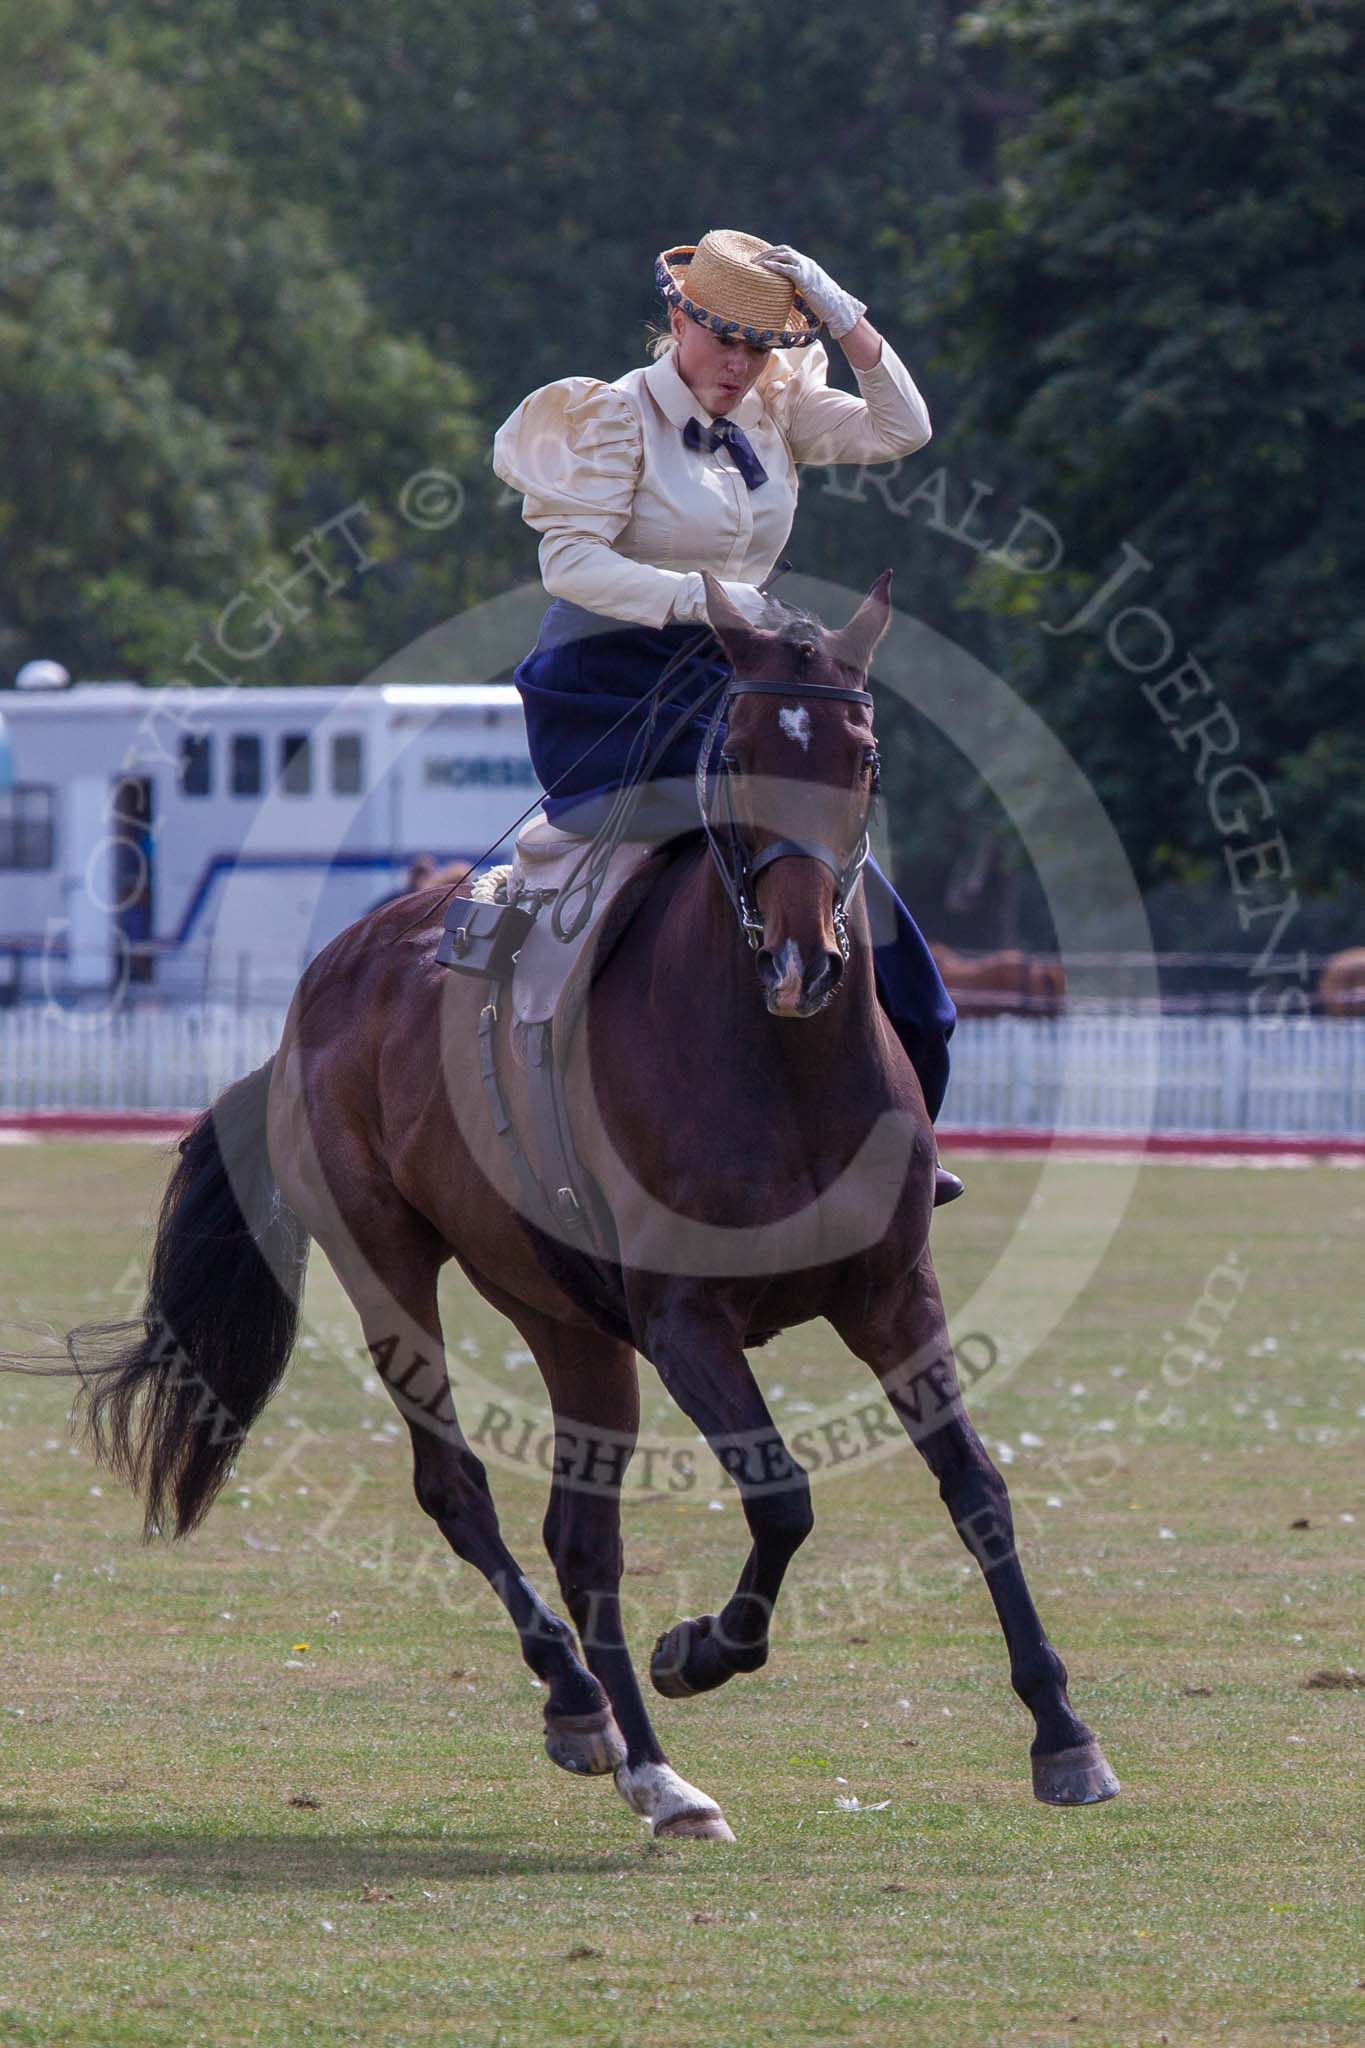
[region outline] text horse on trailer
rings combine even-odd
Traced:
[[[145,688],[128,682],[0,692],[10,765],[0,785],[0,952],[9,991],[147,989],[169,997],[287,995],[303,965],[328,941],[385,896],[403,887],[414,859],[471,860],[490,844],[536,792],[518,693],[511,685],[411,683],[343,687]]]

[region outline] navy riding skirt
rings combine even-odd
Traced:
[[[621,715],[652,689],[667,661],[703,630],[696,624],[674,622],[656,629],[599,616],[560,598],[545,612],[536,645],[513,673],[524,707],[531,762],[547,797],[543,808],[550,822],[576,832],[594,831],[621,786],[641,720]],[[879,998],[919,1075],[930,1117],[937,1118],[949,1075],[948,1042],[956,1021],[956,1011],[923,936],[880,867],[869,857],[863,873]],[[674,672],[655,731],[658,736],[731,667],[710,638],[686,666]],[[653,773],[662,781],[691,784],[710,714],[699,712],[683,729]],[[677,830],[696,828],[696,808],[688,796],[676,819]],[[651,830],[671,821],[651,814]]]

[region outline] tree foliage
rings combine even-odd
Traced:
[[[890,480],[807,476],[791,552],[801,569],[860,591],[890,562],[899,603],[1007,674],[1068,744],[1098,789],[1146,882],[1221,878],[1221,848],[1194,773],[1103,631],[1123,603],[1151,606],[1236,713],[1239,757],[1266,779],[1301,882],[1335,886],[1358,871],[1365,747],[1358,725],[1365,507],[1355,486],[1362,450],[1365,163],[1353,98],[1364,52],[1355,0],[982,0],[896,0],[875,10],[697,9],[685,0],[394,0],[370,10],[313,0],[35,0],[0,24],[0,413],[9,459],[0,487],[0,671],[43,652],[84,673],[172,674],[237,592],[290,567],[308,533],[363,498],[370,566],[296,623],[253,673],[271,681],[359,675],[445,615],[536,573],[534,541],[487,469],[493,429],[528,389],[574,371],[612,378],[644,358],[657,249],[727,224],[804,246],[866,301],[928,395],[935,440]],[[924,719],[884,717],[896,849],[928,901],[962,913],[957,935],[1010,938],[1026,912],[1010,837],[973,772]],[[991,507],[1034,507],[1063,537],[1060,565],[1032,575],[947,531],[922,494],[940,468],[951,522],[980,483]],[[425,531],[398,511],[404,478],[431,465],[459,474],[468,508],[450,530]],[[1143,564],[1092,631],[1056,634],[1128,551]]]
[[[1025,578],[985,556],[972,575],[973,598],[1004,623],[1008,670],[1083,761],[1147,879],[1215,872],[1221,858],[1203,787],[1141,689],[1163,645],[1158,627],[1133,618],[1110,642],[1105,629],[1123,605],[1149,606],[1168,623],[1176,645],[1160,674],[1193,651],[1232,712],[1238,735],[1233,754],[1265,778],[1300,880],[1334,887],[1359,876],[1365,781],[1360,682],[1365,650],[1365,501],[1358,485],[1365,456],[1365,139],[1357,104],[1365,41],[1360,8],[1335,0],[995,0],[969,23],[969,33],[1005,42],[1037,101],[1037,117],[1002,151],[1003,180],[935,213],[933,265],[921,272],[939,325],[938,354],[958,376],[953,434],[1006,449],[1024,489],[1064,536],[1066,558],[1052,574]],[[1123,561],[1128,546],[1145,562],[1087,632],[1053,634]]]
[[[267,195],[219,138],[200,136],[182,98],[138,68],[81,46],[63,0],[50,0],[21,19],[7,15],[0,64],[4,159],[0,177],[0,261],[5,287],[0,326],[0,422],[7,458],[0,484],[0,541],[5,549],[0,651],[14,664],[37,652],[61,659],[76,672],[166,679],[196,642],[212,648],[221,609],[267,571],[279,578],[302,566],[296,544],[360,499],[365,558],[341,541],[318,588],[341,579],[340,599],[321,606],[291,599],[289,640],[251,679],[312,680],[369,663],[371,645],[442,617],[451,588],[447,567],[396,510],[406,476],[431,463],[468,464],[474,447],[465,382],[418,341],[386,331],[360,278],[339,260],[323,213],[299,201]]]

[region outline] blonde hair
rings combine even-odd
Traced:
[[[646,353],[654,360],[658,360],[677,347],[677,340],[670,328],[661,328],[652,322],[647,325]]]
[[[676,350],[679,344],[676,335],[668,328],[661,328],[651,321],[646,327],[646,353],[654,361],[660,360],[670,352]],[[764,352],[769,358],[776,352],[770,349]],[[757,382],[763,382],[761,375]]]

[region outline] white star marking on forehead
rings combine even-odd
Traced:
[[[808,750],[810,739],[810,717],[808,709],[803,706],[794,709],[783,707],[779,712],[779,722],[784,733],[804,750]]]

